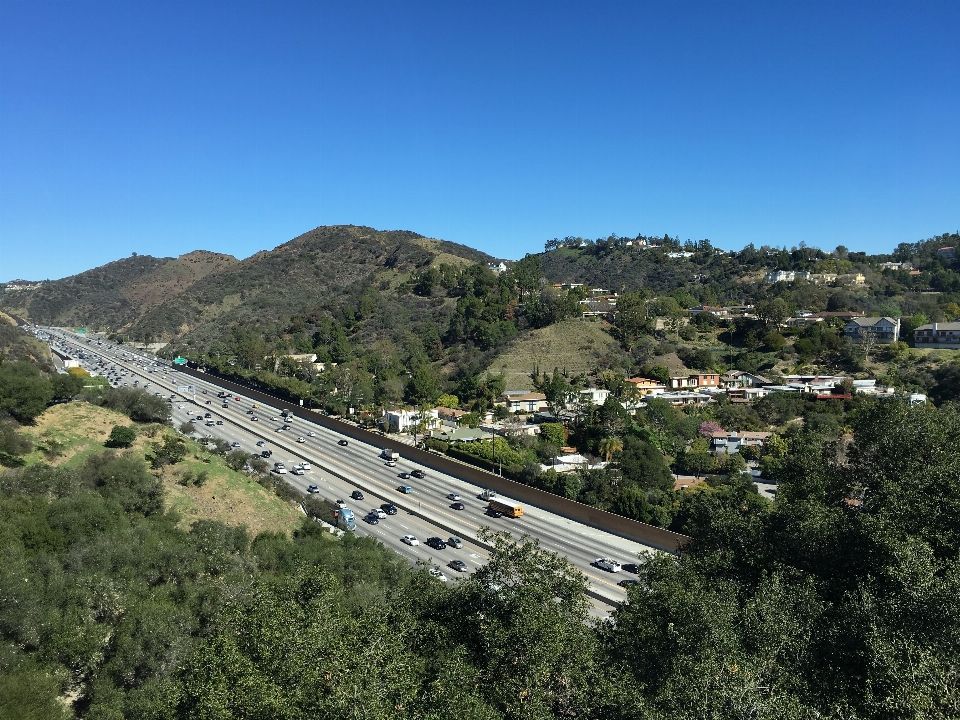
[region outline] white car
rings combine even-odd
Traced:
[[[304,437],[298,437],[296,440],[297,443],[305,443],[306,441]]]
[[[304,470],[302,468],[296,467],[291,471],[293,475],[295,475],[300,476],[305,474]]]
[[[393,460],[390,460],[386,462],[386,466],[389,467],[396,467],[397,463]]]
[[[301,468],[305,470],[309,470],[312,468],[311,467],[310,463],[306,462],[302,462],[300,465]]]
[[[597,567],[613,573],[621,572],[621,564],[614,560],[607,558],[597,558],[593,564]]]
[[[378,508],[370,510],[370,514],[375,515],[379,519],[385,519],[387,516],[384,510]]]
[[[461,496],[459,494],[455,493],[450,493],[446,498],[452,501],[459,501],[461,500]]]
[[[277,474],[286,474],[287,470],[283,467],[278,467],[274,469]]]
[[[310,432],[308,432],[308,437],[315,437],[316,435],[316,433],[312,431]]]
[[[184,409],[184,405],[183,404],[179,404],[178,407],[178,409]]]
[[[404,535],[401,539],[403,543],[413,546],[417,546],[420,544],[418,539],[413,535]]]
[[[429,569],[429,574],[433,577],[445,582],[447,581],[446,576],[441,572],[439,568],[435,567]]]

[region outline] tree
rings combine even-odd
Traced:
[[[30,452],[33,448],[33,443],[26,437],[17,432],[13,424],[9,422],[0,422],[0,460],[4,464],[14,464],[13,461]]]
[[[622,439],[623,446],[620,459],[620,467],[624,480],[644,489],[653,489],[672,490],[674,484],[673,477],[661,454],[651,443],[645,442],[633,436],[628,436]]]
[[[196,427],[193,422],[185,421],[179,425],[178,429],[182,434],[187,435],[191,435],[196,431]]]
[[[559,448],[566,444],[566,431],[563,425],[559,423],[543,423],[539,426],[540,432],[540,440],[544,442]]]
[[[228,453],[225,459],[227,466],[236,471],[239,471],[247,462],[250,458],[249,454],[244,451],[239,449],[235,449]]]
[[[606,462],[610,462],[612,456],[617,453],[621,452],[623,449],[623,443],[621,439],[616,437],[606,437],[599,442],[599,451],[604,455]]]
[[[6,411],[18,421],[22,423],[31,423],[47,406],[54,396],[52,385],[49,379],[43,376],[35,364],[27,361],[0,364],[0,411]]]
[[[617,299],[617,310],[614,323],[617,329],[622,346],[629,350],[648,329],[647,293],[642,290],[638,291],[625,293]]]
[[[136,439],[137,435],[135,428],[126,426],[114,425],[105,444],[106,447],[117,448],[126,448],[131,446]]]
[[[758,318],[764,322],[767,326],[771,325],[778,329],[782,326],[787,319],[793,314],[794,310],[786,301],[779,297],[772,300],[761,301],[756,304],[756,313]]]

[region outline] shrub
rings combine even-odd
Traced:
[[[105,444],[106,447],[115,448],[126,448],[131,446],[136,439],[137,434],[134,428],[125,426],[115,425],[112,429],[110,434]]]

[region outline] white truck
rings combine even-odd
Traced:
[[[399,452],[383,448],[380,454],[381,458],[388,460],[396,461],[400,459],[400,455]]]

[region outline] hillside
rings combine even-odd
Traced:
[[[599,366],[612,364],[620,365],[625,355],[618,344],[602,327],[600,323],[571,319],[544,328],[536,329],[515,338],[491,360],[489,366],[491,371],[504,374],[505,390],[532,390],[531,374],[537,367],[542,372],[550,372],[556,367],[573,375],[590,372]]]
[[[184,347],[205,347],[229,333],[230,328],[256,326],[268,332],[283,330],[294,315],[383,315],[383,324],[389,325],[434,312],[439,304],[409,296],[399,303],[385,300],[380,307],[370,308],[371,300],[400,285],[414,272],[435,263],[466,264],[491,260],[486,254],[455,243],[427,238],[409,231],[381,231],[361,226],[321,226],[269,251],[261,251],[241,262],[227,256],[198,250],[175,259],[141,256],[124,259],[2,300],[4,307],[32,322],[61,325],[86,325],[118,332],[136,339],[181,340]]]

